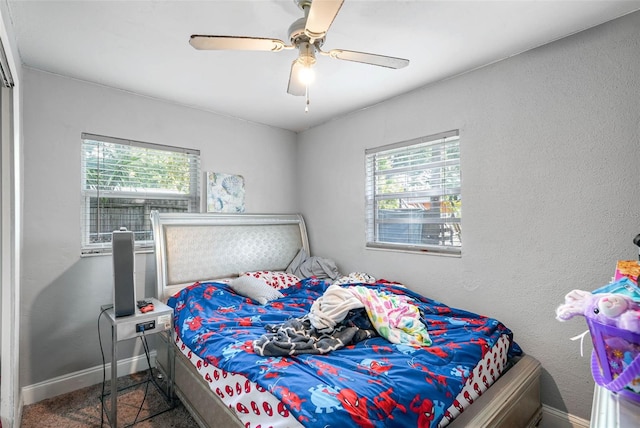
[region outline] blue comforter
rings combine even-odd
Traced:
[[[382,281],[372,284],[358,284],[384,292],[409,296],[420,309],[433,343],[430,347],[417,348],[391,343],[380,337],[371,338],[324,355],[305,354],[288,357],[263,357],[253,353],[253,342],[266,333],[265,324],[277,324],[306,315],[314,301],[321,296],[328,286],[324,281],[308,278],[281,292],[285,296],[262,306],[237,294],[224,284],[212,282],[195,284],[183,290],[168,301],[175,310],[174,322],[182,340],[197,355],[224,370],[244,375],[279,398],[304,426],[343,427],[348,425],[364,427],[436,427],[464,385],[471,371],[502,334],[513,335],[500,321],[443,305],[398,285]],[[515,355],[522,353],[514,342],[510,354]]]

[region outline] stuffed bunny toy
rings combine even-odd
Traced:
[[[602,324],[611,325],[627,330],[640,333],[640,304],[634,301],[630,297],[620,294],[614,294],[610,293],[596,294],[581,290],[573,290],[565,296],[565,303],[559,306],[556,310],[556,318],[560,321],[565,321],[577,315],[581,315],[591,319]]]

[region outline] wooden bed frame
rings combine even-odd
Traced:
[[[303,217],[293,214],[192,214],[158,213],[154,211],[151,215],[155,244],[157,280],[157,298],[163,302],[185,286],[197,281],[235,277],[241,272],[262,270],[283,271],[302,247],[309,253],[309,246]],[[536,427],[543,416],[540,398],[540,363],[532,357],[525,354],[466,410],[447,426],[452,427]],[[175,393],[202,428],[245,427],[242,423],[209,387],[191,363],[173,343],[172,338],[165,336],[162,346],[169,346],[172,352],[158,352],[158,367],[174,380]]]

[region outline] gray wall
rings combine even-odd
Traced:
[[[593,386],[588,358],[580,358],[579,344],[568,339],[587,329],[583,318],[562,324],[554,319],[556,308],[573,288],[591,290],[610,281],[617,259],[634,259],[638,253],[631,240],[640,230],[640,132],[640,12],[626,17],[470,73],[444,81],[304,132],[298,139],[298,163],[311,165],[299,179],[299,201],[310,232],[311,249],[314,254],[334,258],[343,272],[358,270],[401,282],[418,291],[449,304],[496,317],[513,329],[517,343],[543,364],[542,400],[545,404],[589,420]],[[460,129],[463,188],[463,257],[453,258],[364,249],[364,149],[453,129]]]
[[[112,284],[111,256],[80,258],[80,155],[81,133],[85,132],[163,144],[201,149],[201,170],[241,174],[245,177],[246,212],[295,212],[295,133],[204,112],[108,88],[25,68],[24,73],[24,242],[21,329],[21,385],[25,386],[96,366],[101,364],[97,333],[97,321],[100,305],[111,302]],[[155,265],[151,254],[136,256],[137,297],[154,295]],[[132,356],[126,349],[123,356]]]

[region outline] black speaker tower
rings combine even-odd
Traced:
[[[114,279],[114,312],[116,317],[121,317],[135,314],[135,294],[134,271],[134,233],[122,228],[112,233],[112,248]]]

